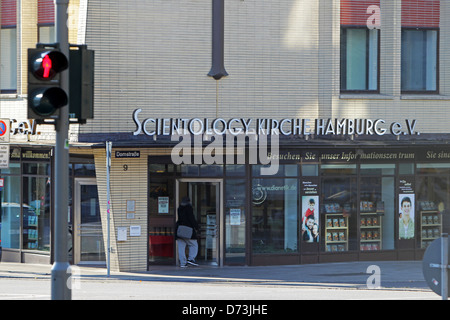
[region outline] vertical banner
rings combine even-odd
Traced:
[[[302,195],[301,200],[302,198],[302,218],[301,222],[302,242],[311,242],[318,243],[320,230],[319,225],[319,207],[318,184],[318,180],[316,177],[312,177],[308,180],[304,180],[301,187]]]

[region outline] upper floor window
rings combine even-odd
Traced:
[[[379,0],[341,0],[341,38],[340,80],[341,92],[379,92],[379,50],[380,36],[379,25],[377,25],[379,19]],[[378,18],[373,18],[377,13]]]
[[[420,29],[408,29],[402,28],[402,40],[401,53],[402,51],[401,67],[402,71],[401,76],[401,88],[403,92],[437,92],[438,74],[438,36],[439,38],[438,30]]]
[[[55,34],[55,19],[54,15],[55,9],[54,0],[38,0],[38,42],[43,43],[53,43],[56,41]]]
[[[359,28],[341,28],[341,91],[378,91],[378,61],[379,39],[379,32],[377,29]]]
[[[1,9],[0,10],[0,93],[13,93],[17,92],[17,42],[16,19],[16,0],[0,0]]]
[[[411,93],[437,93],[439,90],[439,38],[440,13],[440,0],[402,0],[401,68],[401,86],[402,92]]]

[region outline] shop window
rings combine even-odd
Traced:
[[[401,163],[397,166],[399,166],[399,174],[402,175],[410,175],[414,174],[414,164],[412,163]]]
[[[229,165],[225,165],[226,175],[227,176],[245,176],[246,172],[246,166],[243,164],[239,164],[235,165],[231,164]]]
[[[91,163],[93,164],[74,164],[73,167],[74,171],[74,175],[78,177],[82,176],[87,177],[87,176],[91,177],[95,177],[96,176],[95,169],[95,164]]]
[[[17,0],[0,0],[0,93],[15,93],[17,90],[17,30],[16,26],[17,16]]]
[[[402,29],[401,80],[401,86],[402,92],[438,92],[438,47],[438,30],[420,29]]]
[[[148,170],[150,174],[164,174],[173,173],[175,169],[175,165],[171,164],[157,164],[151,163],[149,164],[149,168]]]
[[[302,167],[302,176],[318,176],[318,165],[316,164],[303,164]]]
[[[184,164],[183,164],[181,165],[180,166],[180,171],[181,175],[185,177],[189,176],[194,177],[209,177],[222,176],[223,174],[223,170],[224,166],[215,164],[209,165]]]
[[[245,264],[245,259],[246,211],[246,181],[243,179],[227,179],[225,186],[225,227],[226,225],[225,246],[226,255],[225,258],[226,264]]]
[[[20,209],[20,176],[1,176],[4,180],[4,188],[0,192],[0,246],[5,248],[20,249]],[[2,173],[5,171],[3,168]]]
[[[269,178],[271,179],[253,179],[252,184],[252,247],[253,253],[280,253],[297,252],[298,248],[297,242],[298,222],[298,187],[297,179],[282,178],[278,179]]]
[[[356,174],[357,170],[356,164],[325,164],[321,166],[321,174],[324,175],[341,175],[352,174]]]
[[[16,163],[10,162],[9,167],[7,168],[0,169],[0,173],[3,174],[20,174],[20,163]]]
[[[223,165],[212,164],[210,165],[200,165],[200,176],[203,177],[207,177],[222,176],[223,174]]]
[[[298,172],[298,166],[295,164],[291,165],[278,165],[278,170],[276,174],[272,175],[273,176],[277,176],[277,177],[281,176],[285,176],[292,177],[297,176]],[[263,168],[268,168],[272,165],[253,165],[252,168],[252,174],[255,178],[260,176],[264,177],[266,175],[262,175],[261,170]]]
[[[22,207],[23,213],[23,249],[27,249],[49,251],[50,247],[50,195],[51,191],[50,184],[50,179],[47,177],[23,177],[23,203]]]
[[[360,251],[373,251],[394,249],[395,229],[395,219],[398,218],[395,212],[395,185],[394,180],[395,168],[395,164],[361,164],[360,171],[362,176],[360,182],[360,202],[359,206],[360,214],[360,219],[359,223],[360,229]]]
[[[357,191],[356,177],[346,177],[344,175],[333,177],[323,177],[321,185],[321,198],[320,202],[321,210],[321,233],[324,237],[322,250],[328,252],[341,252],[351,250],[356,250],[358,241],[357,236],[358,232],[357,223],[357,209],[356,205]]]
[[[346,27],[341,29],[341,92],[349,91],[378,92],[378,61],[379,31],[376,29],[360,28],[348,28]]]
[[[23,173],[26,174],[48,175],[50,174],[50,164],[46,162],[43,162],[39,163],[23,163]]]
[[[442,232],[448,232],[448,230],[444,230],[445,223],[448,223],[449,209],[450,204],[449,199],[450,190],[449,186],[450,180],[450,164],[417,164],[418,176],[416,180],[417,186],[417,220],[419,234],[416,238],[420,248],[425,248],[433,241],[441,236]]]
[[[155,178],[150,180],[149,189],[148,205],[149,215],[149,261],[155,263],[172,261],[174,257],[174,225],[175,199],[174,192],[175,188],[173,179]]]

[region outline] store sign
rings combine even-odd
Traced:
[[[282,150],[278,153],[272,152],[267,152],[267,159],[272,160],[278,160],[288,162],[304,161],[305,162],[325,162],[329,161],[334,162],[351,162],[359,160],[364,161],[364,160],[373,161],[373,160],[380,161],[414,160],[416,157],[416,153],[412,151],[401,151],[385,149],[373,150],[374,149],[366,150],[362,149],[354,150],[355,149],[350,150],[344,149],[329,151],[330,150],[322,151],[317,151],[307,150],[309,151],[291,149],[293,150]],[[439,154],[443,157],[443,151]]]
[[[381,136],[386,134],[399,135],[420,135],[416,130],[417,121],[407,119],[400,122],[393,122],[387,124],[385,120],[379,119],[374,120],[368,119],[314,119],[288,118],[279,120],[271,118],[234,118],[228,119],[218,118],[214,119],[200,118],[152,118],[140,119],[139,116],[143,109],[135,109],[132,116],[137,128],[133,133],[133,135],[143,134],[149,136],[168,136],[188,134],[195,135],[223,135],[228,134],[235,135],[244,134],[293,136],[298,135],[307,136],[312,134],[319,135],[374,135]]]
[[[37,131],[37,123],[36,121],[32,119],[27,119],[29,120],[19,122],[18,120],[14,119],[10,119],[10,131],[11,135],[15,136],[16,135],[40,135],[41,133]]]

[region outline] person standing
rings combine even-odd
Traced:
[[[189,197],[184,197],[178,209],[178,219],[177,223],[176,228],[180,225],[191,227],[193,230],[192,235],[190,239],[180,238],[176,236],[176,239],[178,247],[178,253],[179,257],[180,267],[187,267],[188,265],[199,266],[195,261],[198,251],[197,233],[199,228],[198,224],[194,216],[193,209]],[[188,248],[188,256],[186,259],[186,245]]]

